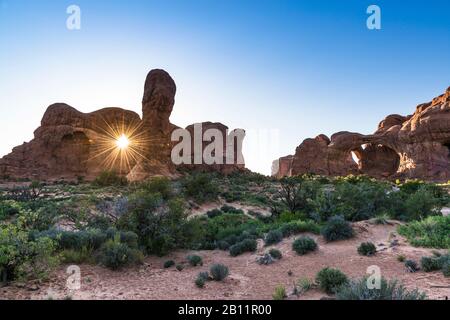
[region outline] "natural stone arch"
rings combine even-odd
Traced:
[[[397,173],[399,169],[400,163],[400,155],[392,148],[388,146],[381,144],[368,144],[366,148],[361,152],[360,157],[359,169],[363,174],[367,174],[371,176],[375,176],[388,177],[393,175]]]

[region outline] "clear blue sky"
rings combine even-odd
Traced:
[[[172,122],[182,126],[201,121],[220,121],[232,128],[244,128],[250,131],[279,130],[278,146],[254,153],[245,145],[244,153],[250,169],[269,174],[272,159],[294,152],[303,139],[322,133],[329,135],[342,130],[372,133],[381,119],[392,113],[411,114],[417,104],[427,101],[444,91],[450,84],[450,0],[411,1],[391,0],[302,0],[198,0],[110,1],[74,0],[70,1],[0,0],[0,156],[8,153],[15,146],[31,139],[47,106],[55,102],[65,102],[86,113],[102,107],[118,106],[140,112],[145,75],[151,68],[165,68],[173,77],[179,87]],[[372,32],[366,28],[366,9],[371,4],[380,5],[382,12],[382,30]],[[66,7],[77,4],[82,10],[81,31],[69,31],[66,27]]]

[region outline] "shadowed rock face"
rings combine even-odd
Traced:
[[[106,108],[90,113],[83,113],[66,104],[59,103],[49,106],[42,119],[40,127],[35,131],[33,140],[13,149],[12,153],[0,159],[0,179],[6,179],[73,180],[80,176],[90,181],[104,170],[116,170],[133,181],[142,180],[155,175],[176,176],[178,170],[171,162],[171,149],[173,145],[170,138],[172,131],[178,127],[169,121],[175,102],[176,84],[165,70],[151,70],[145,82],[142,104],[143,120],[134,112],[118,108]],[[115,141],[122,133],[126,133],[132,142],[132,154],[123,162],[123,157],[117,156]],[[219,165],[213,166],[213,170],[226,171],[240,170],[243,166],[233,165],[224,168]],[[217,123],[219,127],[224,125]]]
[[[272,172],[276,176],[285,176],[309,173],[328,175],[333,176],[360,173],[376,177],[397,178],[419,178],[428,180],[445,181],[450,179],[450,87],[446,92],[430,102],[419,105],[413,115],[405,117],[398,115],[389,115],[380,123],[376,132],[372,135],[365,135],[348,132],[340,132],[333,135],[328,144],[325,136],[319,136],[314,139],[307,139],[297,148],[296,153],[290,164],[291,172]],[[352,151],[357,159],[356,163],[351,157]]]

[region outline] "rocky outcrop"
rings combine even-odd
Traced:
[[[91,180],[104,170],[114,170],[128,177],[132,181],[139,181],[155,175],[176,176],[179,168],[172,163],[171,154],[172,147],[171,134],[178,127],[169,121],[175,103],[176,85],[168,73],[163,70],[152,70],[146,78],[142,103],[143,118],[134,112],[116,108],[108,108],[90,113],[82,113],[68,105],[60,103],[49,106],[42,119],[40,127],[35,131],[33,140],[13,149],[12,153],[0,159],[0,179],[72,180],[82,177],[87,180]],[[231,165],[213,165],[210,169],[227,173],[236,170],[242,169],[244,165],[235,163]],[[130,141],[130,146],[125,150],[120,149],[116,144],[118,138],[124,134]],[[222,129],[229,129],[221,124],[213,124]]]
[[[319,136],[314,139],[305,139],[297,149],[291,165],[291,172],[275,172],[276,176],[300,175],[306,173],[310,173],[334,176],[356,173],[366,174],[374,177],[397,178],[420,178],[429,180],[444,181],[450,179],[450,87],[446,92],[428,103],[420,104],[412,115],[404,117],[400,115],[389,115],[380,123],[376,132],[371,135],[365,135],[347,132],[340,132],[333,135],[329,141],[323,136]],[[352,158],[352,153],[356,157],[356,161]]]

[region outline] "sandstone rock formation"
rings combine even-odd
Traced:
[[[49,106],[42,119],[40,127],[35,131],[33,140],[13,149],[12,153],[0,159],[0,180],[4,179],[73,180],[82,177],[87,180],[92,180],[103,170],[115,170],[133,181],[142,180],[155,175],[176,176],[179,169],[171,162],[171,150],[174,145],[171,141],[171,133],[178,127],[169,121],[175,102],[176,84],[165,70],[153,70],[148,74],[145,84],[142,104],[143,116],[142,120],[135,112],[117,108],[108,108],[90,113],[82,113],[68,105],[60,103]],[[214,170],[229,172],[242,169],[244,165],[221,165],[210,166]],[[115,143],[123,133],[130,139],[130,147],[126,150],[120,150]],[[224,125],[217,123],[213,126],[228,129]]]
[[[419,178],[428,180],[445,181],[450,180],[450,87],[446,92],[428,103],[419,105],[412,115],[405,117],[398,115],[389,115],[380,123],[376,132],[371,135],[365,135],[348,132],[340,132],[335,134],[329,139],[322,134],[314,139],[306,139],[297,149],[294,157],[280,158],[279,162],[284,164],[283,168],[275,166],[272,174],[277,177],[310,173],[334,176],[358,173],[376,177],[393,178]],[[352,160],[352,153],[356,156],[357,161]]]

